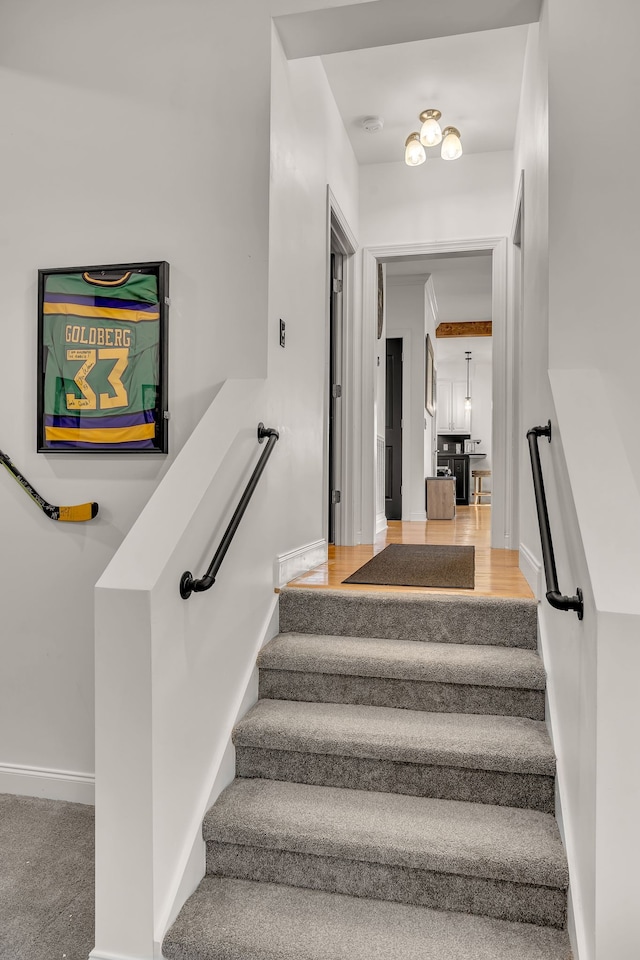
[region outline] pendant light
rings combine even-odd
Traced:
[[[420,132],[412,132],[407,138],[405,145],[405,163],[410,166],[417,166],[425,162],[427,154],[425,148],[431,148],[441,144],[441,157],[446,160],[456,160],[463,154],[459,130],[452,126],[446,126],[443,131],[440,126],[441,110],[430,108],[422,111],[418,116],[421,123]]]
[[[405,163],[410,166],[416,166],[425,162],[426,158],[426,153],[423,146],[420,141],[420,133],[414,132],[407,137],[405,144]]]
[[[464,405],[465,411],[470,411],[472,407],[470,385],[470,373],[471,351],[465,351],[465,357],[467,366],[466,379],[466,393]]]
[[[422,126],[420,132],[420,140],[423,145],[429,147],[438,145],[442,140],[442,132],[438,122],[441,117],[441,112],[436,109],[427,109],[420,113],[419,118],[422,122]]]
[[[462,154],[462,148],[459,131],[454,126],[449,126],[444,129],[441,151],[441,158],[447,160],[454,160],[459,158]]]

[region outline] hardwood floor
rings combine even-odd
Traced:
[[[518,552],[490,548],[490,525],[491,507],[487,505],[457,507],[455,520],[419,522],[390,521],[387,530],[377,538],[374,544],[345,547],[330,546],[328,561],[290,582],[287,586],[348,590],[423,592],[508,597],[533,597],[532,593],[518,566]],[[475,545],[475,586],[474,590],[344,584],[342,581],[388,545],[394,543],[420,543],[444,545]]]

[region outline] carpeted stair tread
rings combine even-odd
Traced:
[[[472,769],[553,776],[555,772],[555,758],[544,722],[524,718],[425,712],[346,704],[331,704],[263,699],[259,701],[235,727],[232,740],[237,747],[255,747],[263,749],[397,761],[405,763],[458,766]]]
[[[280,630],[284,633],[294,632],[340,636],[353,636],[436,642],[482,644],[537,649],[537,605],[536,600],[486,597],[356,590],[342,591],[295,588],[282,589],[279,602]]]
[[[534,651],[511,647],[433,642],[427,643],[380,638],[315,635],[293,632],[278,635],[265,646],[258,657],[258,666],[262,669],[404,679],[413,681],[438,682],[542,690],[545,686],[545,672],[540,658]]]
[[[204,840],[279,850],[446,873],[565,888],[568,883],[566,859],[554,817],[534,811],[478,804],[256,779],[236,780],[226,789],[204,819]]]
[[[274,884],[206,877],[186,904],[164,940],[163,952],[167,960],[408,960],[572,960],[566,933],[548,928],[374,900]]]

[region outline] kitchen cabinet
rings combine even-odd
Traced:
[[[471,433],[471,411],[465,410],[466,382],[442,379],[438,378],[437,383],[437,433]]]
[[[456,483],[456,504],[461,505],[469,505],[469,455],[448,455],[438,454],[438,467],[448,467]]]

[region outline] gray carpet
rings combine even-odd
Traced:
[[[391,544],[342,582],[345,583],[474,589],[474,580],[475,548],[471,546],[446,546],[419,544]]]
[[[458,913],[442,912],[425,908],[272,884],[206,877],[187,903],[163,943],[163,952],[167,960],[344,960],[571,960],[571,951],[566,933],[546,927],[514,923]]]
[[[545,714],[545,674],[539,657],[532,651],[511,647],[431,642],[427,643],[373,638],[320,636],[296,633],[278,635],[265,646],[258,657],[260,698],[385,706],[412,710],[528,717],[543,721]]]
[[[411,641],[433,641],[460,644],[464,643],[527,648],[534,651],[537,646],[537,602],[532,599],[515,599],[457,595],[418,594],[283,588],[279,600],[280,628],[282,633],[295,632],[339,636],[387,638]]]
[[[0,875],[0,959],[12,960],[86,960],[94,945],[94,808],[86,805],[0,794],[0,845],[2,864]]]
[[[295,589],[284,589],[280,597],[280,633],[259,653],[259,700],[235,726],[236,778],[205,816],[206,876],[164,938],[164,956],[173,960],[571,960],[566,931],[568,868],[555,818],[555,759],[544,720],[545,673],[536,652],[536,602],[431,594]]]

